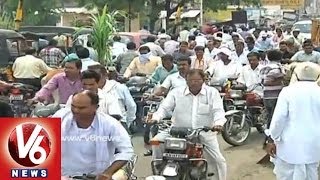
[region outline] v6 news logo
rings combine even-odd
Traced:
[[[6,137],[7,141],[6,143],[8,155],[3,157],[7,157],[11,159],[11,161],[6,168],[9,170],[6,172],[2,172],[0,167],[0,177],[2,177],[1,173],[7,174],[8,179],[46,179],[57,179],[61,178],[61,130],[61,119],[44,119],[32,118],[30,119],[20,119],[20,123],[15,119],[10,119],[10,121],[16,121],[16,123],[9,123],[12,124],[11,128],[7,130],[8,133]],[[4,143],[5,137],[0,133],[1,143]]]

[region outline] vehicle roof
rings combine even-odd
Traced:
[[[118,32],[115,34],[124,35],[139,36],[143,35],[148,36],[149,35],[153,35],[151,34],[136,32]]]
[[[18,38],[25,39],[25,37],[19,33],[13,30],[4,29],[0,29],[0,36],[3,36],[9,39]]]
[[[61,33],[67,33],[71,34],[78,33],[76,34],[91,33],[92,31],[92,29],[88,28],[82,28],[72,27],[68,27],[50,26],[22,26],[20,29],[20,31],[25,31],[35,33],[43,33],[41,34],[49,33],[47,34],[54,33],[56,34]]]
[[[293,24],[312,24],[312,21],[310,20],[301,20],[303,21],[299,21]]]

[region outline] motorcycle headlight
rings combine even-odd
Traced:
[[[165,141],[165,147],[166,149],[177,150],[184,150],[186,149],[187,141],[185,139],[173,138],[167,138]]]

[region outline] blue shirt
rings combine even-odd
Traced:
[[[171,71],[167,71],[167,69],[166,69],[161,65],[157,67],[155,71],[152,75],[151,78],[151,82],[154,83],[158,83],[162,84],[164,80],[165,80],[168,75],[173,74],[177,72],[178,72],[177,66],[174,64],[172,69]]]

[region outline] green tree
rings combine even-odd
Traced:
[[[149,25],[151,30],[154,30],[154,26],[156,22],[159,18],[159,15],[162,10],[167,10],[167,21],[173,12],[177,12],[178,7],[183,7],[187,3],[192,3],[199,2],[199,0],[107,0],[109,1],[103,0],[77,0],[78,4],[82,6],[94,7],[94,6],[102,8],[107,2],[109,10],[123,10],[129,13],[129,7],[131,3],[131,8],[132,16],[139,12],[145,13],[149,19]],[[211,10],[215,11],[218,10],[225,9],[228,5],[238,3],[236,2],[241,0],[203,0],[203,4],[204,10]],[[242,0],[241,3],[248,5],[258,5],[260,2],[260,0]],[[176,5],[172,7],[172,4]]]
[[[23,5],[23,19],[22,24],[25,25],[55,25],[56,21],[58,20],[58,14],[56,10],[57,9],[61,8],[62,6],[61,0],[24,0]],[[19,0],[7,0],[2,4],[4,12],[14,15],[11,17],[15,18],[14,17],[18,3]]]

